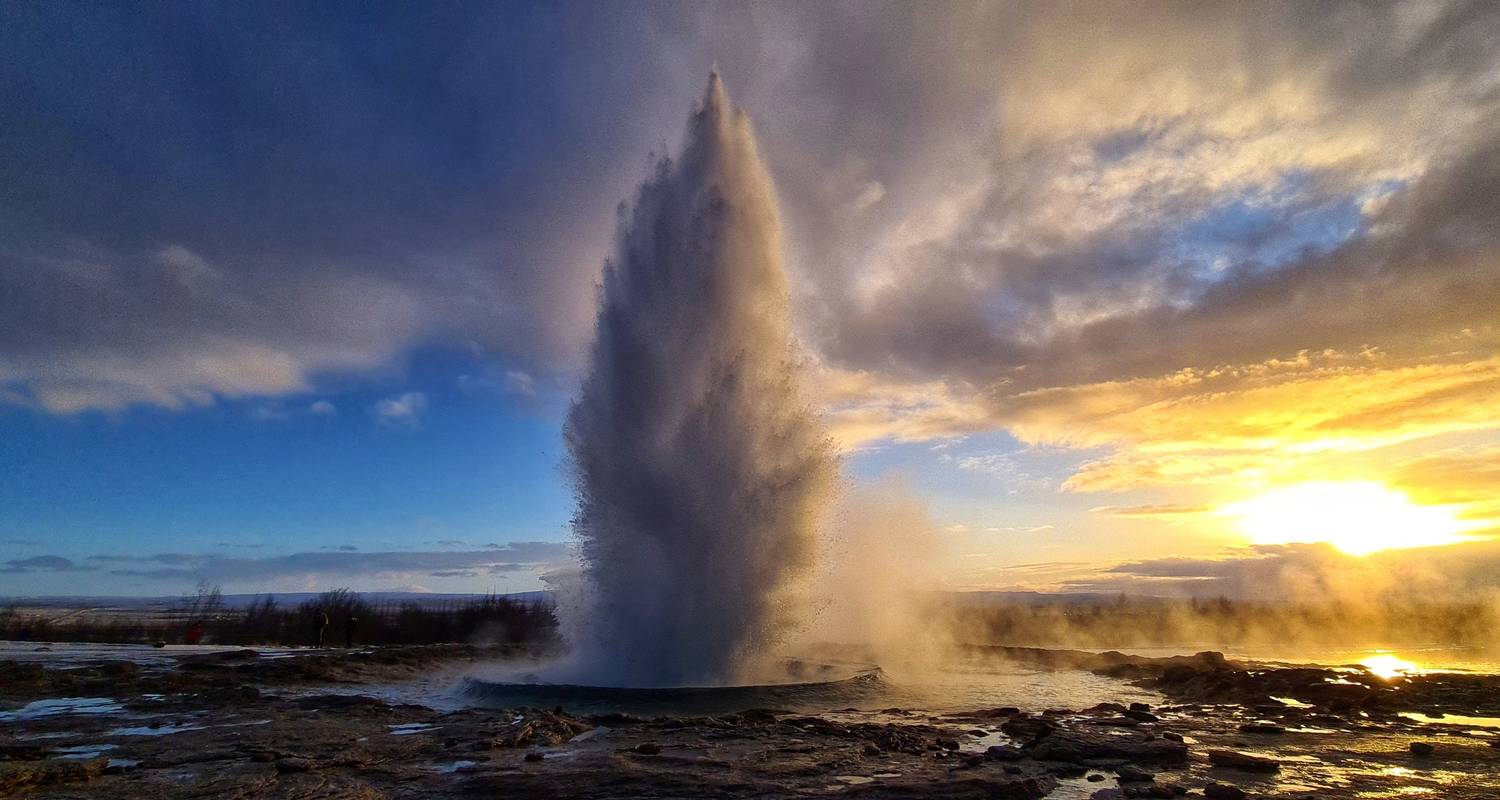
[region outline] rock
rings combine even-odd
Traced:
[[[1132,762],[1163,763],[1180,763],[1186,760],[1188,751],[1185,744],[1151,736],[1111,734],[1101,731],[1076,729],[1054,731],[1029,750],[1029,755],[1040,760],[1066,761],[1083,763],[1099,759],[1119,759]]]
[[[1080,764],[1065,762],[1047,764],[1047,772],[1062,778],[1072,778],[1081,777],[1086,774],[1087,768]]]
[[[532,751],[525,754],[522,760],[529,762],[538,762],[543,761],[545,757],[543,753],[539,751]]]
[[[1159,720],[1157,716],[1147,711],[1136,710],[1134,707],[1121,712],[1121,715],[1128,718],[1142,722],[1155,722]]]
[[[948,751],[957,751],[960,747],[959,742],[951,738],[938,738],[936,741],[937,746],[942,749]]]
[[[1215,783],[1210,783],[1203,788],[1203,795],[1210,800],[1244,800],[1248,794],[1234,785]]]
[[[107,757],[87,760],[57,760],[14,762],[0,762],[0,796],[10,796],[34,787],[89,781],[103,772],[108,763]]]
[[[1001,761],[1014,761],[1019,760],[1025,757],[1025,753],[1018,747],[1011,745],[992,745],[984,752],[987,759]]]
[[[1251,734],[1276,735],[1284,734],[1287,730],[1282,726],[1267,722],[1257,722],[1239,725],[1240,732]]]
[[[1161,734],[1162,738],[1172,741],[1179,742],[1179,743],[1184,741],[1183,737],[1179,734],[1171,732],[1163,732]]]
[[[1118,780],[1122,782],[1152,782],[1155,778],[1154,774],[1130,765],[1125,765],[1115,769]]]
[[[277,754],[271,751],[257,751],[250,754],[249,761],[257,763],[270,763],[276,760]]]
[[[316,768],[315,764],[310,759],[298,757],[286,757],[276,760],[274,763],[275,768],[278,773],[304,773],[312,771]]]
[[[1433,755],[1435,750],[1434,745],[1426,742],[1410,742],[1409,749],[1412,754],[1421,757],[1427,757]]]
[[[870,757],[879,756],[883,754],[883,749],[872,743],[867,743],[863,749],[863,755]]]
[[[633,752],[644,755],[658,755],[661,751],[661,747],[657,744],[649,742],[643,742],[633,747]]]
[[[1216,766],[1255,772],[1274,772],[1279,771],[1280,765],[1274,758],[1226,750],[1213,750],[1208,753],[1210,763]]]
[[[1105,776],[1100,773],[1091,773],[1086,776],[1086,780],[1089,782],[1101,782],[1105,780]]]
[[[1140,702],[1133,702],[1129,704],[1128,709],[1132,711],[1145,712],[1150,712],[1152,707],[1148,704]]]
[[[1023,771],[1019,765],[1013,764],[1005,764],[1002,768],[1003,771],[1008,774],[1021,774]]]

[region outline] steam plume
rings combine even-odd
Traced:
[[[681,159],[660,161],[621,223],[616,254],[605,269],[591,369],[569,414],[565,432],[577,484],[578,508],[574,522],[587,586],[574,679],[601,684],[655,686],[733,682],[795,626],[801,614],[796,592],[815,555],[817,522],[837,479],[837,459],[820,421],[803,401],[799,387],[800,364],[790,331],[789,306],[775,194],[744,113],[731,107],[720,78],[713,74],[701,105],[692,115]]]

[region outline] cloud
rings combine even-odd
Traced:
[[[71,560],[63,557],[52,555],[44,555],[29,558],[6,561],[0,567],[0,572],[13,573],[24,573],[39,570],[58,572],[88,571],[96,568],[90,566],[77,564]]]
[[[419,574],[441,577],[471,577],[467,572],[497,574],[551,569],[568,559],[568,548],[565,544],[545,542],[513,542],[501,547],[472,551],[404,551],[366,552],[343,549],[254,558],[243,558],[201,554],[169,553],[138,557],[122,556],[97,556],[90,560],[114,563],[111,573],[165,581],[204,580],[255,590],[262,586],[357,578],[389,579]]]
[[[420,416],[427,406],[427,396],[421,392],[408,392],[393,397],[382,399],[375,404],[372,411],[379,423],[387,425],[412,426],[418,425]]]
[[[317,416],[329,417],[336,416],[338,412],[336,406],[332,403],[326,400],[320,400],[310,403],[307,409],[308,413]]]
[[[1091,575],[1063,580],[1060,587],[1072,591],[1122,591],[1161,595],[1208,597],[1219,596],[1272,601],[1290,598],[1312,602],[1348,602],[1363,606],[1379,600],[1437,600],[1478,596],[1500,591],[1500,540],[1487,540],[1447,546],[1384,551],[1365,556],[1352,556],[1325,544],[1269,545],[1231,549],[1218,558],[1171,557],[1127,562],[1107,567]]]
[[[1497,140],[1500,5],[1329,3],[1312,6],[1144,6],[1123,17],[1111,6],[952,6],[920,16],[904,5],[627,6],[580,17],[564,8],[442,11],[381,26],[237,12],[207,22],[174,12],[85,25],[68,5],[31,5],[8,21],[0,48],[26,69],[1,84],[0,235],[0,397],[59,413],[142,404],[184,408],[228,398],[315,392],[326,375],[389,372],[421,344],[473,344],[497,365],[468,383],[521,396],[569,384],[589,323],[616,205],[640,177],[645,153],[680,135],[680,119],[714,59],[754,120],[781,198],[799,323],[835,435],[848,449],[1006,429],[1024,441],[1089,452],[1068,491],[1113,491],[1224,480],[1256,482],[1329,464],[1330,455],[1497,428],[1500,288],[1500,144]],[[380,420],[417,420],[422,409],[396,396]],[[177,45],[186,34],[217,41],[213,59]],[[368,65],[398,62],[401,81]],[[302,30],[295,42],[265,31]]]

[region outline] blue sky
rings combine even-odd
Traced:
[[[779,197],[797,333],[809,359],[809,383],[858,485],[898,485],[927,509],[947,587],[1210,592],[1229,585],[1220,565],[1173,583],[1153,564],[1169,557],[1263,568],[1265,558],[1220,509],[1313,478],[1376,482],[1500,530],[1492,486],[1500,373],[1497,101],[1499,10],[1483,4],[1141,7],[1125,18],[1104,6],[924,8],[907,4],[511,3],[473,4],[153,4],[147,7],[11,6],[0,29],[0,594],[179,593],[203,576],[230,589],[531,589],[572,562],[566,547],[573,500],[562,465],[561,421],[584,366],[602,264],[612,251],[617,215],[658,157],[672,153],[712,65],[750,117]]]

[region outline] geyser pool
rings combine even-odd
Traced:
[[[578,499],[574,524],[583,566],[584,594],[566,613],[575,656],[551,682],[644,687],[697,686],[754,681],[753,669],[800,620],[799,583],[813,564],[817,525],[838,477],[837,456],[818,416],[801,396],[800,357],[793,341],[776,198],[745,113],[733,108],[716,73],[690,121],[681,157],[660,161],[621,221],[615,254],[605,267],[590,368],[567,418],[565,433]]]

